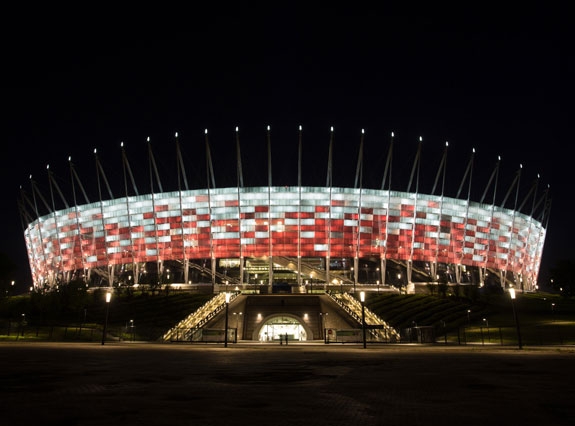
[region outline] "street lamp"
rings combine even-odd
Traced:
[[[108,321],[109,311],[109,307],[111,299],[112,293],[107,291],[106,296],[106,310],[105,321],[102,335],[102,339],[101,344],[104,345],[105,343],[106,333]]]
[[[228,345],[228,315],[229,305],[231,293],[227,292],[226,291],[225,296],[226,311],[225,316],[225,327],[224,346],[227,347]]]
[[[25,313],[22,313],[21,316],[22,317],[21,322],[21,336],[24,336],[24,328],[26,324],[26,317]]]
[[[518,348],[522,350],[522,341],[520,332],[520,328],[517,314],[515,306],[515,300],[516,296],[515,289],[513,288],[509,288],[509,293],[510,295],[513,312],[515,322],[516,326],[518,342]]]
[[[233,315],[236,316],[236,342],[238,338],[238,332],[239,320],[240,316],[244,313],[241,312],[234,312]]]
[[[360,298],[362,309],[362,328],[363,344],[363,348],[366,348],[366,334],[365,313],[365,292],[361,290],[360,294]]]
[[[327,343],[327,317],[328,313],[326,312],[319,312],[321,323],[323,330],[323,334],[324,342]]]

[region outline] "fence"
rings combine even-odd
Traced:
[[[103,331],[101,326],[92,324],[76,325],[59,325],[61,324],[36,326],[32,325],[23,325],[19,323],[0,323],[0,340],[51,341],[75,341],[80,342],[101,341],[103,336]],[[106,333],[106,341],[155,341],[161,336],[165,329],[149,327],[113,326],[108,326]]]
[[[541,326],[522,326],[519,330],[519,335],[517,327],[508,326],[504,327],[497,326],[493,327],[481,326],[483,327],[461,327],[455,330],[448,330],[436,329],[435,343],[467,345],[519,345],[519,336],[523,346],[570,345],[575,345],[575,328],[571,326],[551,325],[543,325]]]
[[[432,333],[431,327],[417,327],[402,330],[401,339],[393,342],[367,339],[367,343],[371,344],[380,343],[425,343],[459,345],[518,345],[518,339],[517,328],[509,326],[503,327],[496,326],[490,327],[462,327],[454,329],[448,329],[441,327],[435,327]],[[49,325],[37,326],[12,323],[0,322],[0,340],[53,341],[76,341],[81,342],[100,341],[102,337],[102,327],[93,324],[77,325]],[[569,324],[522,326],[520,330],[522,346],[532,346],[575,345],[575,327]],[[166,330],[162,328],[113,326],[107,328],[106,341],[157,341]],[[361,328],[352,330],[332,330],[325,342],[356,342],[361,341]],[[207,341],[207,335],[193,341]],[[229,342],[235,341],[235,334],[230,334]],[[223,342],[223,335],[216,337]],[[182,336],[190,330],[182,330]]]

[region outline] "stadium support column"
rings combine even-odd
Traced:
[[[480,285],[482,288],[485,283],[486,272],[491,242],[493,238],[492,233],[492,229],[494,218],[494,212],[497,188],[499,170],[501,158],[502,157],[498,156],[498,160],[494,169],[487,184],[483,194],[480,200],[480,204],[484,202],[485,197],[490,186],[492,181],[495,180],[493,190],[493,196],[491,206],[490,205],[491,212],[487,234],[489,239],[486,245],[484,263],[480,268]],[[494,242],[497,248],[498,238],[498,232]]]
[[[75,179],[77,179],[79,186],[82,191],[88,205],[89,201],[88,198],[75,170],[70,156],[68,159],[70,168],[72,190],[74,207],[75,211],[76,221],[77,235],[76,237],[78,242],[81,259],[83,274],[83,279],[85,284],[88,284],[89,282],[86,271],[87,271],[86,265],[85,263],[86,261],[82,243],[82,228],[80,220],[80,212],[78,208],[76,193]]]
[[[184,283],[188,283],[189,281],[189,259],[185,258],[183,261],[183,268],[184,276],[183,274],[184,279]],[[185,248],[184,249],[185,251]]]
[[[57,248],[57,253],[56,253],[58,260],[57,264],[56,277],[57,281],[63,270],[63,259],[61,249],[62,244],[60,234],[60,228],[58,224],[53,189],[53,185],[58,190],[64,203],[67,209],[69,207],[60,190],[57,182],[53,180],[52,174],[48,164],[47,168],[50,192],[52,204],[52,210],[54,221],[54,225],[56,230]],[[66,284],[70,279],[65,279]]]
[[[533,193],[532,209],[529,216],[529,220],[528,233],[526,239],[526,249],[528,246],[530,241],[532,241],[532,224],[535,212],[536,204],[536,197],[539,180],[539,173],[536,179],[533,184],[529,192],[525,198],[525,200],[519,208],[520,211],[530,195]],[[527,250],[524,250],[521,259],[521,277],[526,277],[527,285],[528,290],[534,290],[536,282],[535,284],[532,273],[528,273],[528,269],[526,267],[525,258],[527,254]],[[521,283],[521,290],[524,291],[525,290],[523,280],[522,278]]]
[[[134,284],[139,284],[139,278],[140,274],[139,267],[139,263],[135,262],[134,265],[133,275],[134,279]]]
[[[467,168],[464,175],[457,193],[456,198],[459,199],[463,186],[463,185],[469,175],[466,209],[463,231],[463,236],[461,244],[461,252],[459,264],[460,269],[464,258],[466,247],[467,234],[469,215],[469,211],[471,191],[473,164],[475,150],[473,147],[471,157]],[[457,283],[460,283],[460,277]]]
[[[241,205],[240,188],[243,188],[243,173],[242,168],[240,147],[239,138],[239,129],[236,125],[235,132],[236,130],[236,141],[237,163],[237,197],[238,225],[238,231],[239,253],[240,263],[239,268],[239,272],[240,288],[243,288],[244,276],[244,260],[242,240],[242,228]]]
[[[121,142],[121,147],[123,170],[124,185],[124,189],[126,201],[126,206],[128,221],[128,226],[130,234],[130,247],[132,266],[134,279],[134,283],[138,285],[138,265],[135,258],[134,253],[134,242],[132,228],[130,208],[128,187],[127,182],[127,174],[131,175],[130,176],[135,194],[137,197],[139,194],[135,182],[125,151],[123,142]]]
[[[388,185],[387,196],[386,221],[385,222],[384,245],[384,249],[381,255],[381,268],[380,266],[381,274],[381,281],[384,286],[386,283],[386,269],[387,247],[388,232],[389,216],[389,212],[391,200],[391,187],[392,165],[393,150],[394,140],[394,132],[391,132],[390,146],[389,147],[384,171],[384,175],[382,180],[381,191],[385,190],[386,181],[389,176],[389,181]]]
[[[385,280],[386,276],[386,259],[383,257],[381,257],[380,260],[380,280],[383,286],[384,285],[386,284]]]
[[[514,232],[517,209],[518,200],[520,185],[519,185],[521,174],[522,168],[522,164],[516,174],[515,178],[508,191],[501,205],[501,208],[504,208],[507,199],[515,184],[516,190],[515,199],[513,209],[513,213],[512,222],[510,227],[509,246],[506,251],[505,275],[510,266],[511,268],[512,272],[515,268],[515,259],[512,260],[510,265],[510,257],[514,256],[513,242],[512,240]],[[502,289],[506,287],[506,275],[505,280],[501,282]]]
[[[354,255],[354,259],[353,274],[354,272],[353,279],[353,291],[355,295],[358,278],[359,260],[357,256],[357,254],[355,257]]]
[[[48,268],[48,262],[46,250],[43,243],[44,239],[42,232],[42,226],[38,226],[38,230],[40,243],[40,247],[42,252],[43,261],[44,277],[35,275],[34,278],[36,280],[41,277],[42,282],[34,284],[44,286],[46,281],[50,287],[54,284],[51,278],[53,276],[52,272]],[[41,193],[39,192],[33,179],[31,174],[30,176],[30,182],[32,190],[32,194],[35,212],[36,217],[39,221],[40,216],[37,203],[36,194],[43,200]]]
[[[268,279],[268,293],[272,293],[273,279],[273,255],[272,232],[272,217],[271,198],[272,176],[271,150],[270,133],[270,127],[268,124],[267,129],[267,145],[268,167],[268,227],[269,257],[268,272],[269,270]]]
[[[548,229],[549,216],[551,207],[551,199],[548,199],[549,183],[544,192],[543,198],[540,199],[534,209],[537,208],[541,203],[541,210],[537,219],[542,224],[542,228],[539,228],[537,232],[535,248],[530,263],[530,270],[531,282],[536,286],[540,267],[541,255],[545,239],[545,230]]]
[[[180,241],[182,252],[183,263],[184,283],[188,283],[189,269],[189,261],[187,253],[186,240],[184,216],[181,181],[184,181],[186,192],[188,189],[187,177],[186,175],[178,137],[178,131],[175,135],[177,162],[177,171],[178,189],[180,213],[181,220],[180,225],[181,238]]]
[[[406,293],[414,292],[414,285],[412,281],[412,264],[415,241],[416,223],[416,217],[418,208],[419,188],[420,166],[421,162],[422,138],[420,135],[419,140],[418,148],[412,169],[408,186],[407,191],[409,193],[411,189],[411,184],[415,174],[416,179],[415,188],[415,196],[413,206],[412,228],[411,239],[409,251],[409,258],[406,263],[407,275]]]
[[[212,194],[210,188],[216,188],[216,181],[212,161],[212,156],[208,139],[208,129],[204,129],[204,133],[206,142],[206,169],[208,185],[208,215],[210,219],[210,277],[212,289],[212,293],[214,293],[216,285],[216,259],[214,255],[214,229],[212,215]]]
[[[438,280],[437,269],[437,261],[435,260],[431,262],[430,263],[430,274],[432,281],[436,281]]]
[[[329,189],[329,201],[327,241],[328,245],[327,250],[326,262],[325,285],[325,289],[329,288],[330,282],[330,269],[331,247],[331,241],[332,207],[332,190],[333,186],[332,173],[332,160],[333,138],[333,127],[331,127],[329,148],[328,155],[328,170],[326,182],[326,185]]]
[[[298,196],[299,194],[298,203],[298,222],[297,259],[297,269],[298,289],[301,289],[302,285],[301,262],[301,217],[302,185],[302,127],[300,124],[299,129],[298,158]]]
[[[440,201],[439,220],[438,227],[435,240],[435,256],[433,261],[430,266],[430,273],[432,281],[437,279],[437,266],[438,262],[439,248],[441,237],[441,224],[443,216],[443,209],[445,186],[446,169],[447,161],[447,154],[448,142],[446,142],[444,152],[436,176],[433,187],[431,193],[433,195],[435,195],[435,190],[437,186],[440,176],[442,177],[441,194]]]
[[[211,280],[212,292],[214,291],[215,287],[216,267],[216,258],[212,255],[210,260],[211,262]]]
[[[215,287],[215,283],[216,261],[214,253],[213,228],[211,197],[211,189],[216,187],[210,148],[208,137],[208,129],[205,129],[206,160],[206,164],[208,199],[209,230],[210,239],[209,240],[210,248],[211,276],[211,292],[214,293]]]
[[[155,233],[156,258],[157,280],[157,286],[161,286],[161,279],[163,272],[163,264],[160,250],[158,226],[158,216],[156,210],[155,200],[154,183],[153,177],[155,176],[160,195],[163,191],[163,188],[161,184],[158,171],[156,165],[151,146],[150,137],[147,137],[148,147],[149,172],[150,174],[150,184],[152,199],[153,216]]]
[[[101,221],[102,227],[102,231],[104,236],[103,240],[104,242],[103,244],[106,255],[106,264],[108,268],[108,272],[109,286],[112,286],[113,282],[113,276],[111,275],[111,271],[113,274],[113,265],[110,269],[110,265],[109,254],[107,244],[107,234],[105,224],[101,185],[100,180],[100,175],[105,183],[109,193],[110,199],[115,199],[114,198],[107,179],[98,157],[96,148],[94,150],[95,160],[96,164],[97,174],[97,183],[100,206]]]
[[[354,261],[354,294],[355,294],[358,281],[360,248],[361,240],[361,225],[362,203],[362,190],[363,168],[363,156],[364,130],[363,128],[361,131],[360,145],[356,170],[355,187],[359,189],[358,196],[357,222],[356,243]]]
[[[114,279],[115,275],[114,273],[115,269],[114,270],[114,265],[108,264],[108,273],[110,280],[109,287],[113,286]]]

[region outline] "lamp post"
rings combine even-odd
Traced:
[[[515,300],[516,296],[515,289],[513,288],[509,288],[509,292],[513,311],[514,319],[516,326],[518,342],[518,348],[522,350],[522,341],[520,332],[520,328],[517,314],[515,306]]]
[[[108,322],[109,311],[109,307],[111,299],[112,293],[108,291],[106,294],[106,312],[104,325],[101,344],[104,345],[105,343],[107,326]]]
[[[21,315],[21,324],[20,322],[21,328],[21,336],[24,336],[24,328],[26,324],[26,315],[27,314],[23,313]]]
[[[227,347],[228,345],[228,315],[229,305],[231,293],[227,292],[225,294],[225,303],[226,307],[225,318],[225,327],[224,346]]]
[[[366,348],[366,334],[365,313],[365,292],[361,290],[360,294],[360,298],[362,309],[362,332],[363,344],[363,348]]]
[[[244,313],[241,312],[234,312],[233,315],[236,316],[236,342],[238,338],[238,334],[239,320],[240,316]]]
[[[483,322],[486,326],[487,330],[487,335],[488,341],[490,344],[490,334],[489,323],[488,319],[484,318],[483,317]],[[482,337],[483,335],[483,330],[482,332]],[[483,341],[483,336],[482,339]]]
[[[320,319],[322,324],[324,343],[327,343],[328,338],[327,337],[327,317],[328,313],[326,312],[320,312],[319,315],[320,315]]]

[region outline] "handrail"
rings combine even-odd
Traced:
[[[163,341],[167,341],[171,340],[178,330],[184,329],[188,330],[184,336],[185,340],[192,331],[201,328],[209,321],[225,308],[225,293],[219,293],[209,300],[197,310],[193,312],[165,333],[162,338]],[[239,294],[235,292],[231,293],[230,302],[234,300]]]

